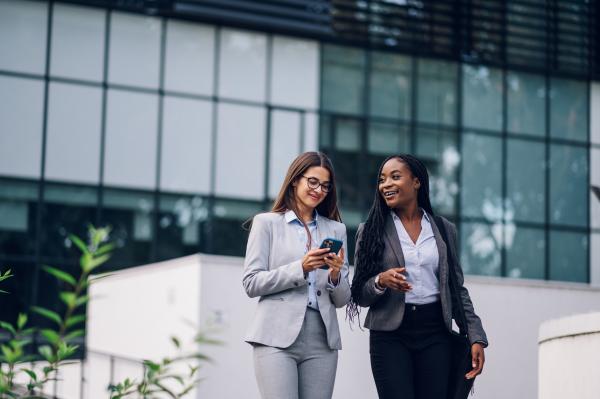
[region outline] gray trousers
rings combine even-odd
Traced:
[[[331,399],[334,385],[337,365],[338,352],[329,348],[326,338],[326,330],[319,312],[307,307],[306,315],[300,332],[295,342],[288,348],[278,348],[261,345],[255,345],[253,351],[255,373],[262,399]]]

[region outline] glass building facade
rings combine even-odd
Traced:
[[[352,238],[372,202],[377,166],[391,153],[410,152],[422,158],[430,169],[433,209],[457,223],[460,231],[463,269],[470,274],[590,283],[592,265],[600,262],[600,201],[591,194],[590,185],[600,186],[600,124],[592,114],[600,112],[600,87],[594,74],[579,72],[561,52],[554,60],[558,73],[543,69],[551,62],[549,52],[535,53],[535,39],[530,46],[531,62],[516,45],[503,53],[510,64],[498,65],[483,57],[465,56],[458,60],[443,53],[448,44],[434,34],[446,26],[445,20],[431,21],[430,53],[417,49],[423,24],[407,38],[403,30],[383,32],[384,46],[351,39],[355,34],[374,38],[386,23],[371,8],[371,24],[360,30],[358,13],[331,12],[326,23],[337,28],[339,41],[321,33],[293,34],[291,21],[284,30],[274,29],[276,19],[228,23],[192,8],[184,17],[147,8],[123,10],[108,0],[95,7],[67,2],[0,0],[0,266],[12,268],[16,277],[7,281],[0,319],[10,319],[33,304],[50,305],[59,287],[39,269],[44,263],[76,271],[78,257],[67,236],[72,233],[85,237],[87,225],[110,225],[117,249],[105,270],[114,270],[173,258],[199,252],[243,257],[247,234],[240,225],[254,214],[269,209],[291,160],[303,151],[320,149],[330,155],[336,168],[343,219]],[[507,19],[502,32],[487,37],[474,34],[472,46],[493,55],[496,44],[521,41],[523,25],[519,12]],[[357,6],[360,2],[308,1],[304,13],[320,4]],[[587,41],[589,31],[570,33]],[[391,7],[393,2],[372,2]],[[345,31],[347,18],[354,21]],[[493,7],[486,18],[494,19]]]

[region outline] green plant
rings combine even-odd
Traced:
[[[58,294],[66,309],[62,315],[48,308],[33,306],[32,311],[51,321],[53,327],[37,330],[24,328],[27,322],[27,315],[20,314],[15,326],[5,322],[0,322],[0,327],[11,334],[11,339],[1,347],[0,361],[5,365],[0,371],[0,395],[14,398],[35,397],[48,382],[56,379],[57,370],[78,350],[78,345],[73,344],[74,340],[84,335],[84,329],[80,326],[85,323],[86,318],[84,314],[76,314],[77,310],[85,306],[89,300],[86,290],[93,282],[107,275],[91,277],[91,273],[108,260],[114,247],[112,243],[106,243],[110,229],[89,227],[89,241],[87,245],[78,237],[71,235],[70,240],[81,251],[79,276],[75,276],[64,271],[50,266],[43,266],[44,270],[59,280],[65,288]],[[38,359],[24,354],[24,347],[29,344],[34,333],[39,333],[46,342],[38,348],[39,355],[45,364],[41,371],[26,367],[27,363]],[[27,395],[23,395],[14,384],[15,376],[21,372],[27,374],[29,381],[26,386]],[[0,277],[0,281],[10,276],[10,270]]]
[[[179,353],[174,357],[167,357],[159,361],[144,360],[145,373],[143,379],[139,382],[128,378],[122,382],[108,387],[111,394],[110,399],[121,399],[129,396],[138,395],[145,398],[166,397],[177,399],[181,398],[188,394],[202,379],[198,376],[198,372],[203,362],[212,362],[210,358],[198,350],[188,353],[182,350],[181,342],[177,337],[171,337],[171,341]],[[203,345],[220,345],[220,341],[210,338],[210,332],[198,332],[194,339],[194,343],[197,348]],[[185,371],[177,371],[182,368],[181,363]]]
[[[50,266],[42,266],[45,271],[56,278],[64,288],[59,294],[59,298],[65,304],[64,312],[60,314],[53,310],[44,307],[32,306],[32,311],[50,321],[52,327],[43,329],[27,328],[28,316],[20,313],[15,325],[0,320],[0,328],[10,334],[10,339],[0,346],[0,398],[42,398],[41,393],[48,382],[56,380],[59,368],[67,363],[79,347],[72,342],[85,334],[82,326],[86,320],[85,314],[78,311],[90,301],[87,291],[90,285],[110,274],[91,275],[97,268],[109,260],[114,247],[112,243],[107,242],[110,230],[106,228],[97,228],[90,226],[88,244],[84,243],[79,237],[73,235],[69,236],[70,240],[81,252],[78,276]],[[144,377],[139,383],[129,378],[118,384],[108,387],[111,399],[119,399],[136,394],[146,398],[151,398],[158,394],[162,397],[181,398],[190,392],[200,380],[197,375],[202,363],[211,360],[198,350],[188,353],[182,350],[179,339],[173,337],[171,340],[179,352],[175,357],[165,358],[158,362],[147,360],[143,361],[145,369]],[[45,343],[38,348],[39,356],[27,355],[25,349],[31,342],[36,333],[44,337]],[[220,342],[210,338],[208,332],[199,332],[194,339],[196,347],[206,344],[219,344]],[[28,381],[25,386],[19,386],[14,382],[18,374],[25,374]],[[41,370],[29,367],[29,363],[40,360],[44,363]],[[10,269],[0,274],[0,282],[13,276]],[[176,367],[187,366],[186,372],[179,372]],[[179,385],[172,388],[172,381]]]

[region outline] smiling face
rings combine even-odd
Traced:
[[[412,173],[406,164],[397,158],[392,158],[385,163],[378,179],[378,189],[380,194],[383,198],[389,208],[401,208],[408,207],[413,201],[417,203],[418,191],[420,187],[420,182]]]
[[[308,179],[317,179],[320,184],[331,184],[329,171],[325,168],[320,166],[309,167],[293,184],[295,199],[299,208],[303,208],[311,211],[319,205],[324,200],[327,195],[320,185],[316,188],[309,188]]]

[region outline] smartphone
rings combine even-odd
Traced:
[[[328,252],[332,252],[336,254],[340,251],[343,245],[343,241],[333,238],[325,238],[322,243],[320,247],[320,249],[328,248],[331,250]],[[320,268],[325,270],[329,268],[329,266],[325,265],[324,265],[320,267]]]

